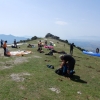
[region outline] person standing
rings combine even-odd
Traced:
[[[45,40],[45,44],[47,47],[47,40]]]
[[[99,53],[99,48],[97,48],[96,51],[96,53]]]
[[[7,56],[6,51],[7,45],[7,41],[5,41],[3,45],[4,52],[4,56]]]
[[[74,43],[70,44],[70,54],[73,55],[73,51]]]
[[[14,47],[17,48],[17,43],[15,38],[14,43]]]
[[[1,38],[1,48],[3,45],[3,40]]]

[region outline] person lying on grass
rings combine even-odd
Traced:
[[[53,53],[63,54],[67,54],[66,53],[65,51],[57,51],[53,49],[51,49],[50,52],[45,54],[46,55],[53,55]]]
[[[35,46],[31,44],[27,44],[29,45],[27,47],[31,48]]]

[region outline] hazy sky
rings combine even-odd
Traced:
[[[17,36],[36,36],[43,37],[48,33],[50,33],[58,36],[62,39],[75,38],[79,38],[82,36],[99,36],[100,32],[100,0],[0,0],[0,34],[11,34]]]

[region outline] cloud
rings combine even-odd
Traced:
[[[61,21],[56,21],[55,24],[62,25],[67,25],[67,22]]]

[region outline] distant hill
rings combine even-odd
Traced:
[[[8,44],[14,43],[13,42],[15,38],[18,43],[20,40],[27,40],[29,38],[23,37],[19,37],[11,35],[8,35],[0,34],[0,42],[1,40],[1,39],[5,41],[6,39]]]

